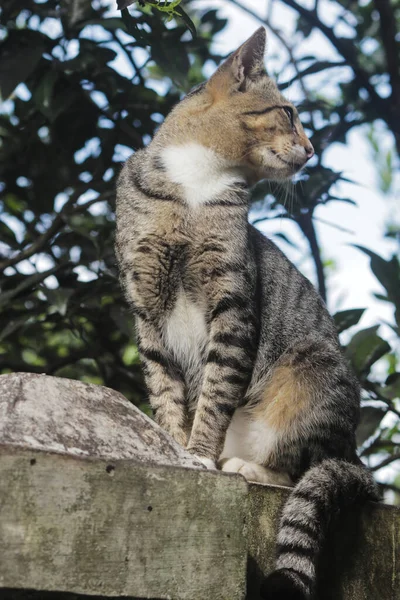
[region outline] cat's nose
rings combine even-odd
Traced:
[[[305,146],[304,147],[305,151],[307,159],[307,160],[311,159],[314,155],[314,149],[311,143],[309,143]]]

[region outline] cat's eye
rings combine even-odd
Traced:
[[[290,121],[291,126],[293,127],[294,123],[293,115],[293,111],[292,108],[288,107],[283,107],[284,112],[285,112],[288,117]]]

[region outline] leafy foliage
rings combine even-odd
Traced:
[[[147,411],[131,317],[119,290],[113,249],[115,181],[121,165],[130,152],[143,147],[181,94],[204,79],[203,66],[221,61],[209,45],[227,23],[216,10],[203,9],[192,1],[120,0],[121,13],[97,0],[28,0],[24,3],[10,0],[0,8],[0,97],[5,101],[0,112],[0,372],[19,371],[41,372],[104,384],[116,389]],[[345,179],[343,174],[325,166],[324,153],[333,142],[344,142],[349,131],[365,122],[371,126],[369,138],[379,171],[381,189],[389,191],[400,143],[400,99],[399,52],[395,34],[400,2],[333,2],[336,17],[328,25],[323,18],[323,0],[310,10],[294,0],[271,0],[269,4],[289,7],[297,17],[297,33],[288,39],[274,22],[272,7],[262,21],[279,42],[287,61],[282,71],[288,75],[281,88],[300,90],[302,101],[298,109],[318,155],[287,204],[282,206],[277,188],[263,182],[254,189],[254,200],[265,200],[261,219],[277,216],[293,220],[307,239],[315,265],[320,293],[326,298],[324,266],[314,225],[315,209],[323,203],[353,200],[338,197],[335,184]],[[389,261],[362,247],[371,260],[371,269],[384,290],[377,297],[393,306],[395,313],[390,336],[381,337],[378,324],[350,335],[348,329],[358,324],[366,309],[358,308],[334,315],[339,332],[344,332],[348,355],[363,385],[364,404],[358,438],[362,454],[376,472],[399,459],[400,381],[398,350],[400,335],[400,267],[396,255]],[[303,41],[319,34],[335,49],[335,58],[318,58],[303,51]],[[322,96],[314,80],[343,73],[334,98]],[[394,147],[382,153],[374,124],[380,119],[393,134]],[[385,481],[386,488],[395,489],[395,483]],[[239,0],[228,0],[233,5],[241,7]]]
[[[179,76],[190,86],[202,80],[201,66],[206,60],[219,61],[220,57],[211,54],[208,47],[213,31],[222,25],[215,12],[204,12],[197,23],[202,39],[184,41],[186,28],[179,24],[169,28],[156,10],[135,12],[130,19],[140,33],[140,40],[128,35],[126,23],[121,17],[108,14],[99,3],[96,8],[89,6],[76,22],[60,3],[50,0],[40,4],[32,1],[18,9],[10,2],[1,12],[2,29],[0,87],[3,98],[10,97],[0,118],[1,244],[0,365],[2,371],[33,371],[78,378],[115,387],[139,405],[145,398],[130,317],[119,290],[113,249],[115,180],[122,162],[130,152],[143,146],[158,124],[179,98],[179,90],[171,81]],[[152,77],[156,69],[156,77],[162,81],[161,94]],[[122,72],[131,70],[132,78]],[[117,64],[123,62],[123,71]]]

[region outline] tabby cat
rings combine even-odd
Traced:
[[[276,570],[266,579],[262,594],[264,598],[311,598],[315,590],[317,560],[330,517],[340,506],[357,501],[377,498],[374,482],[356,456],[355,431],[359,414],[359,387],[341,352],[334,323],[318,293],[272,242],[248,223],[250,186],[261,179],[286,180],[300,170],[314,153],[294,106],[283,97],[264,69],[265,30],[261,28],[220,66],[210,80],[194,89],[172,110],[148,147],[135,153],[126,163],[118,181],[116,249],[122,285],[136,318],[138,344],[151,405],[158,423],[208,467],[241,474],[251,481],[295,486],[284,509],[278,537]]]

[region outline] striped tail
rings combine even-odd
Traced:
[[[261,597],[268,600],[308,600],[313,597],[316,581],[316,566],[320,551],[324,543],[330,519],[337,514],[338,510],[354,503],[379,499],[377,488],[371,475],[361,464],[353,464],[342,460],[326,459],[306,472],[297,484],[283,510],[277,542],[277,558],[276,569],[264,581],[261,591]]]

